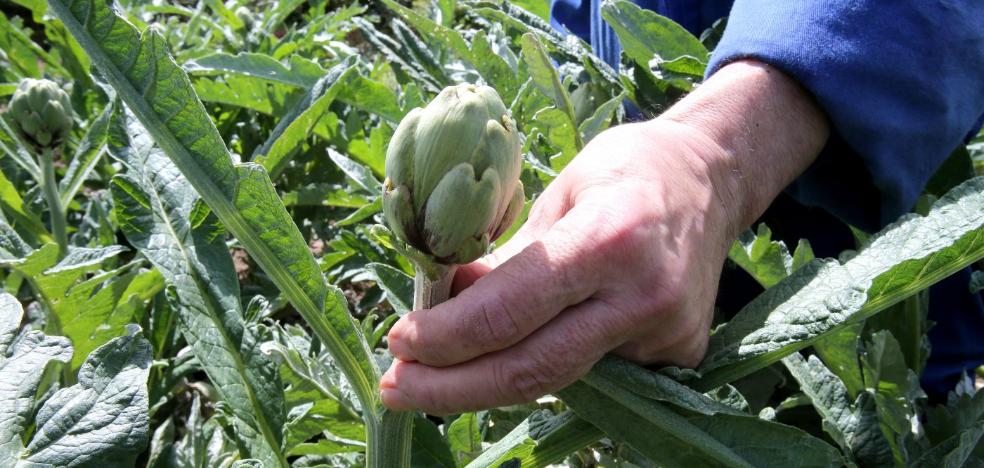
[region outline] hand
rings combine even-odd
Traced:
[[[454,282],[459,295],[433,309],[414,311],[398,321],[389,334],[389,347],[397,360],[380,382],[382,403],[393,410],[421,409],[431,413],[444,414],[524,402],[566,386],[585,374],[605,353],[612,352],[640,363],[694,367],[705,352],[719,275],[729,244],[738,231],[758,216],[772,198],[814,158],[827,134],[823,118],[794,82],[762,65],[737,63],[724,68],[708,83],[658,120],[616,127],[596,136],[536,201],[526,224],[508,243],[478,262],[460,268]],[[791,137],[799,157],[790,158],[781,144],[746,131],[749,125],[732,126],[733,105],[762,107],[761,99],[771,100],[777,91],[791,93],[792,105],[806,106],[806,131],[816,130],[817,138]],[[742,177],[746,161],[776,163],[769,171],[755,171],[756,177]],[[736,82],[744,84],[748,98],[721,105],[721,96],[733,97]],[[781,112],[768,110],[762,122],[788,126]]]

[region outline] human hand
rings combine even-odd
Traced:
[[[456,297],[431,309],[415,311],[400,319],[389,333],[389,347],[397,360],[380,382],[382,402],[393,410],[421,409],[431,413],[444,414],[528,401],[571,384],[609,351],[637,362],[693,367],[701,360],[706,346],[718,278],[730,242],[813,157],[788,158],[786,149],[774,150],[775,141],[759,141],[756,136],[723,127],[736,105],[762,104],[753,98],[719,107],[709,105],[721,90],[735,91],[720,79],[716,89],[710,80],[690,101],[692,107],[675,108],[655,121],[620,126],[597,135],[535,202],[526,225],[506,244],[487,257],[459,269],[455,279]],[[757,158],[770,154],[777,166],[764,177],[742,178],[742,158],[751,143]],[[719,74],[737,79],[736,74],[762,81],[761,70],[727,66]],[[815,155],[826,136],[826,125],[818,126],[820,142],[808,138],[806,152]],[[781,114],[762,121],[784,125]],[[756,81],[752,92],[771,94]]]

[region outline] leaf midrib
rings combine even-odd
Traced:
[[[219,334],[235,364],[237,372],[241,379],[251,406],[254,410],[260,432],[269,447],[282,466],[289,465],[272,430],[251,383],[247,377],[246,368],[241,355],[239,346],[233,346],[233,342],[216,310],[217,305],[214,299],[204,286],[205,281],[193,264],[182,239],[174,229],[174,222],[165,208],[156,190],[149,194],[157,212],[155,216],[160,216],[166,229],[175,241],[182,258],[188,269],[203,301],[209,317],[216,325]],[[146,179],[145,174],[141,174],[147,187],[154,187]],[[193,227],[189,225],[188,235],[193,235]],[[246,326],[244,322],[242,331],[246,334]]]
[[[146,129],[226,226],[244,245],[260,266],[272,276],[274,281],[284,292],[319,338],[329,347],[363,404],[364,417],[375,417],[378,411],[373,379],[378,381],[378,376],[368,376],[363,373],[355,356],[343,344],[340,335],[330,327],[323,326],[320,320],[318,307],[285,270],[279,267],[274,253],[269,250],[263,242],[255,237],[234,205],[208,177],[194,161],[186,149],[160,120],[155,112],[147,106],[145,99],[107,56],[61,0],[48,1],[56,15],[73,34],[90,57],[138,118],[143,122]],[[145,40],[141,33],[141,45]]]

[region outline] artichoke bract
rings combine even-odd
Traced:
[[[38,148],[51,148],[60,144],[66,139],[73,127],[73,118],[70,97],[55,82],[44,79],[39,80],[27,78],[21,81],[11,99],[9,107],[9,112],[18,131],[27,142]]]
[[[387,149],[383,202],[384,215],[390,228],[398,238],[442,264],[461,264],[471,262],[484,254],[491,243],[510,226],[522,209],[524,201],[523,187],[519,177],[522,165],[518,130],[498,94],[491,87],[463,84],[446,88],[424,108],[413,109],[401,121]]]

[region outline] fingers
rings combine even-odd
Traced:
[[[564,311],[561,315],[517,345],[461,364],[447,367],[434,367],[416,362],[397,361],[383,377],[380,385],[383,404],[393,410],[420,409],[433,414],[447,414],[513,404],[529,401],[568,385],[585,374],[602,356],[604,352],[619,345],[623,329],[632,325],[625,314],[606,303],[595,299],[590,299]]]
[[[515,344],[551,319],[566,307],[582,302],[596,291],[600,284],[602,273],[591,257],[590,229],[572,230],[566,217],[539,240],[531,243],[455,297],[433,308],[411,312],[395,324],[388,336],[390,350],[398,358],[405,361],[416,361],[433,366],[445,366],[462,362]]]

